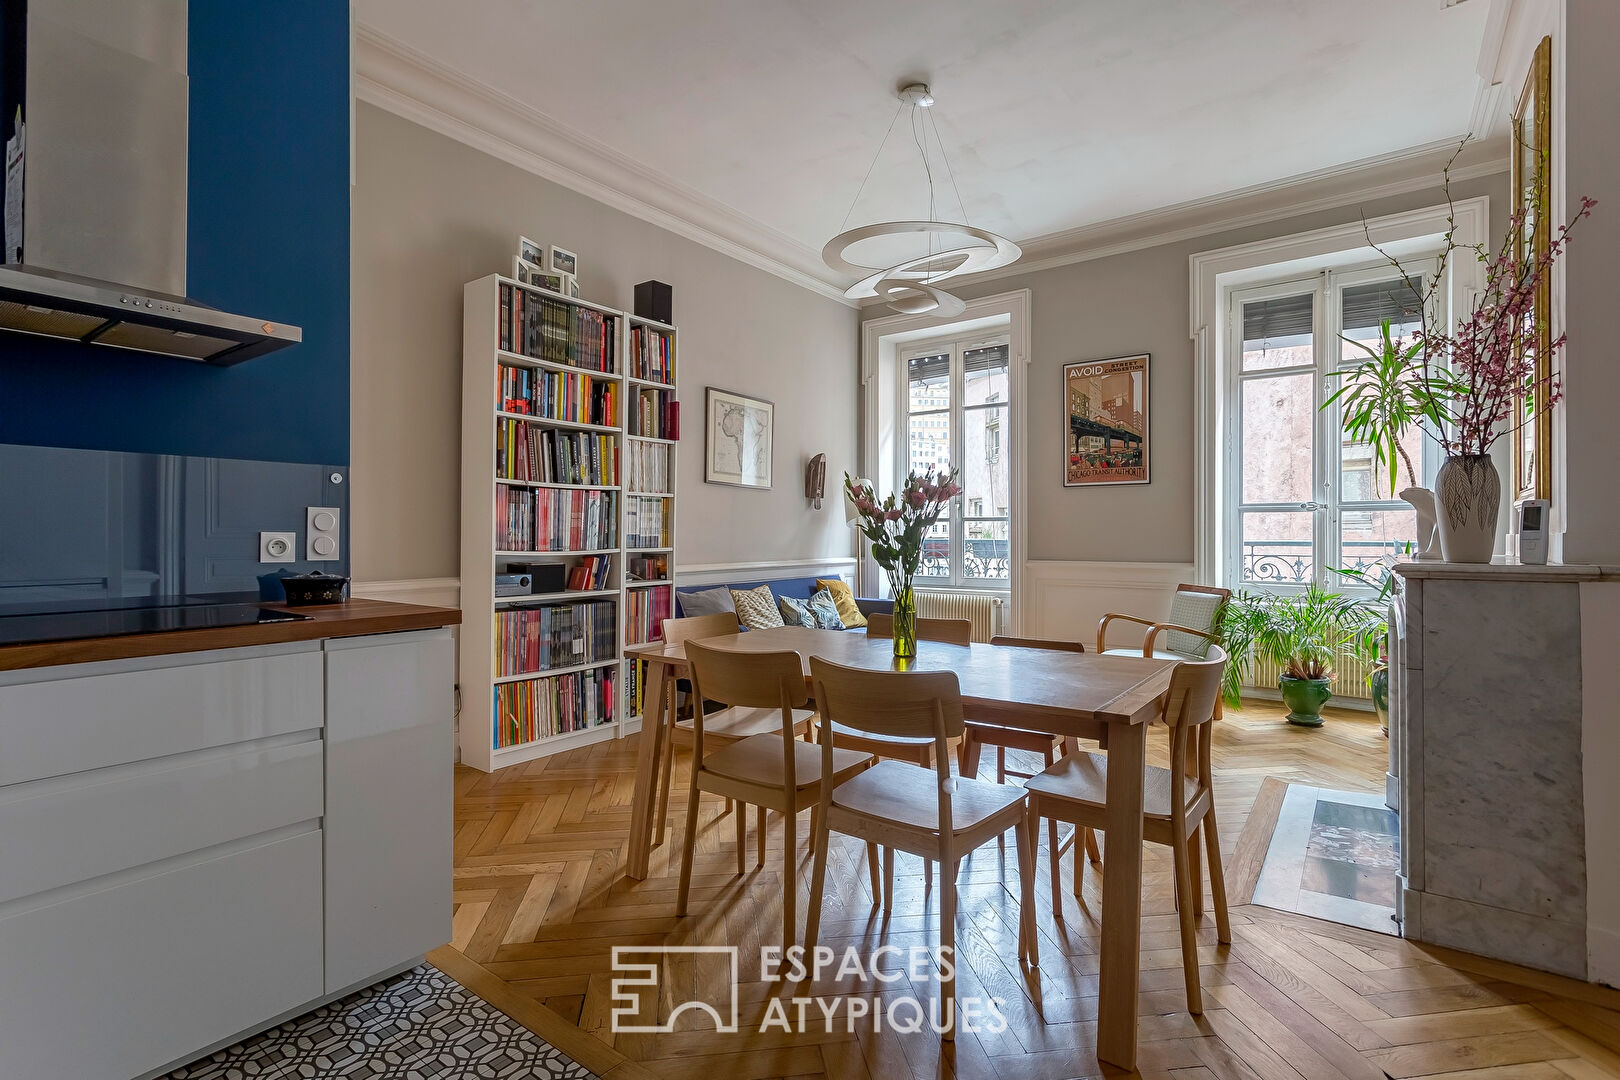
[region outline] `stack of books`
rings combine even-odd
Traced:
[[[610,373],[615,371],[615,319],[603,313],[510,284],[500,286],[500,349],[553,363]]]
[[[615,717],[616,681],[614,666],[594,670],[495,685],[493,697],[494,719],[494,749],[525,744],[548,736],[589,729],[612,721]]]
[[[616,426],[619,384],[584,374],[541,370],[503,364],[498,367],[497,410],[570,422],[609,426]]]
[[[679,403],[670,391],[642,388],[638,392],[631,420],[632,434],[660,439],[679,440]]]
[[[633,442],[627,446],[624,467],[624,479],[628,490],[642,492],[671,493],[673,480],[670,467],[671,447],[659,443]]]
[[[671,335],[667,332],[644,326],[632,326],[629,337],[629,374],[632,378],[669,384],[674,382]]]
[[[654,555],[632,555],[626,559],[626,572],[629,580],[644,582],[662,581],[668,579],[668,554],[656,554]]]
[[[639,644],[653,641],[662,640],[662,622],[672,614],[672,589],[667,586],[626,591],[626,639],[628,644]]]
[[[494,515],[496,550],[513,552],[592,551],[617,547],[617,512],[616,493],[559,489],[518,489],[497,485]]]
[[[616,605],[611,599],[572,603],[555,603],[542,606],[510,608],[497,611],[494,616],[496,676],[503,677],[539,673],[558,668],[571,667],[615,658]]]
[[[500,419],[496,429],[496,476],[501,479],[558,484],[618,486],[619,457],[616,439],[610,435],[541,427],[522,420]]]
[[[672,546],[669,542],[668,517],[668,500],[633,496],[629,496],[627,500],[625,530],[627,547],[637,549],[661,548]]]
[[[611,570],[611,557],[604,555],[593,555],[584,558],[569,570],[566,586],[567,591],[578,592],[603,590],[607,588]]]

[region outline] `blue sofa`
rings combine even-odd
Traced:
[[[685,594],[719,588],[728,588],[741,590],[754,589],[762,585],[769,587],[774,598],[786,596],[797,599],[808,599],[815,590],[816,577],[800,577],[769,580],[727,582],[690,586],[677,586],[676,591],[676,615],[683,616],[682,598]],[[865,614],[892,612],[892,600],[885,599],[856,597],[856,606]]]

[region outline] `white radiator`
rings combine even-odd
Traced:
[[[1336,675],[1332,688],[1335,698],[1370,700],[1369,678],[1373,666],[1342,656],[1336,658],[1334,664]],[[1250,685],[1257,689],[1276,691],[1281,670],[1275,665],[1264,660],[1257,660],[1250,666]]]
[[[987,642],[993,637],[1003,633],[1003,622],[1006,608],[1004,599],[1000,595],[984,592],[959,592],[928,590],[916,590],[918,616],[922,618],[940,618],[967,619],[972,625],[972,641]]]

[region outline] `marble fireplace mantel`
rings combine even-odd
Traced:
[[[1401,587],[1393,607],[1391,673],[1392,756],[1401,812],[1402,867],[1399,911],[1405,936],[1579,978],[1587,976],[1587,874],[1582,762],[1581,584],[1615,577],[1616,568],[1593,566],[1470,565],[1429,562],[1398,565]]]

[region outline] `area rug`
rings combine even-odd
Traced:
[[[424,964],[283,1024],[169,1074],[167,1080],[295,1080],[335,1078],[349,1080],[594,1080],[593,1074],[434,967]]]
[[[1251,902],[1389,934],[1399,933],[1395,906],[1399,860],[1398,819],[1379,795],[1347,792],[1290,784],[1281,805]]]

